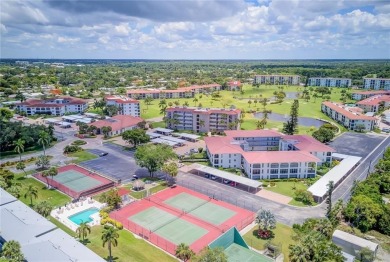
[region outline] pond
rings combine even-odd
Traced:
[[[299,92],[286,92],[286,99],[296,99],[297,98],[297,94],[299,94]]]
[[[313,126],[317,128],[318,128],[327,122],[318,119],[307,117],[298,117],[298,121],[299,125],[304,126],[310,127]],[[284,114],[272,113],[270,114],[268,114],[268,116],[269,120],[283,122],[287,122],[289,116],[288,114],[282,115]],[[257,118],[261,119],[263,116],[264,115],[260,112],[254,114],[255,118]]]

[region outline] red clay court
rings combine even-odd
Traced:
[[[172,254],[175,254],[176,246],[181,243],[187,243],[193,251],[198,252],[214,240],[233,226],[240,230],[253,222],[255,215],[253,212],[235,206],[222,201],[215,200],[207,196],[183,187],[178,186],[174,188],[169,188],[149,197],[126,206],[120,210],[112,212],[109,216],[123,223],[124,227]]]
[[[77,165],[73,164],[58,168],[58,174],[52,178],[47,176],[47,178],[43,177],[41,173],[35,174],[34,177],[40,180],[46,184],[48,180],[49,185],[74,198],[78,198],[82,196],[86,196],[91,195],[114,186],[115,184],[114,182],[96,173],[90,171]]]

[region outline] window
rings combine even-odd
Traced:
[[[280,172],[282,174],[287,174],[288,173],[288,169],[281,169]]]
[[[297,174],[298,173],[298,169],[296,168],[292,168],[291,170],[290,168],[290,173],[293,174]]]
[[[271,168],[278,168],[279,166],[280,165],[276,163],[272,163],[271,166]]]
[[[298,163],[292,163],[291,162],[290,167],[298,167]]]
[[[287,163],[281,163],[280,166],[282,168],[288,168],[289,164]]]
[[[272,174],[278,174],[279,172],[279,170],[277,169],[271,169],[270,172]]]

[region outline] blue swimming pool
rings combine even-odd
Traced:
[[[83,222],[87,222],[87,223],[92,221],[91,217],[90,217],[91,215],[96,213],[99,212],[99,209],[95,208],[91,208],[75,214],[69,217],[68,218],[73,222],[78,225],[79,225]]]

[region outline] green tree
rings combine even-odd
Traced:
[[[17,171],[18,170],[22,170],[24,173],[26,177],[27,175],[25,171],[26,166],[24,162],[18,162],[16,166]]]
[[[298,115],[299,103],[298,99],[295,99],[291,107],[290,116],[289,120],[285,123],[283,124],[283,128],[282,132],[288,135],[292,135],[297,133],[298,131]]]
[[[155,145],[151,144],[144,145],[138,146],[134,156],[138,165],[142,167],[147,168],[151,176],[153,176],[153,173],[161,169],[164,164],[169,160],[176,158],[176,155],[172,149],[172,148],[166,145],[159,144]]]
[[[102,134],[103,132],[104,138],[108,138],[109,136],[109,134],[112,130],[111,126],[103,126],[101,129]]]
[[[147,110],[148,108],[148,107],[151,103],[153,100],[154,99],[150,97],[146,97],[145,100],[144,99],[146,106],[147,104]]]
[[[38,144],[42,145],[43,149],[44,157],[45,155],[45,147],[50,144],[50,137],[48,133],[43,131],[39,134]]]
[[[31,185],[29,185],[26,190],[25,195],[24,193],[24,198],[29,198],[30,200],[30,206],[34,205],[33,204],[33,198],[38,198],[38,190],[35,186]]]
[[[21,246],[20,246],[19,242],[18,242],[14,240],[9,240],[11,241],[7,241],[2,247],[1,252],[1,258],[6,259],[6,261],[13,262],[21,262],[25,261],[24,255],[23,254],[21,250]]]
[[[327,211],[326,216],[329,218],[330,215],[332,210],[332,195],[334,188],[334,183],[333,181],[329,181],[329,183],[327,185],[327,196],[328,196],[326,201],[327,205]]]
[[[84,242],[86,237],[91,233],[91,228],[88,224],[87,222],[81,222],[76,230],[76,235],[77,233],[80,240],[81,238],[83,243]]]
[[[4,181],[6,185],[7,186],[3,188],[7,188],[10,187],[13,183],[14,177],[14,173],[7,169],[0,168],[0,176]]]
[[[138,128],[132,130],[128,130],[122,133],[122,139],[128,143],[134,145],[132,146],[136,147],[141,144],[146,143],[150,141],[150,139],[149,135],[147,135],[145,130]]]
[[[258,224],[260,228],[266,231],[272,229],[274,229],[276,226],[276,221],[275,217],[270,210],[268,210],[260,209],[257,214],[256,217],[256,224]]]
[[[102,238],[101,236],[103,247],[107,244],[109,252],[109,261],[112,262],[112,246],[116,247],[118,244],[118,237],[119,239],[118,229],[112,226],[110,226],[106,225],[102,233]]]
[[[20,155],[19,156],[21,162],[21,155],[24,151],[25,148],[24,147],[25,141],[21,139],[19,139],[15,142],[14,143],[15,146],[14,151],[16,152]]]
[[[15,97],[15,99],[19,100],[21,103],[25,101],[26,99],[26,98],[23,93],[22,93],[19,91],[18,91]]]
[[[175,256],[181,260],[183,261],[187,261],[191,259],[195,254],[190,248],[187,244],[183,243],[182,243],[178,245],[175,251]]]
[[[88,128],[89,128],[88,124],[78,121],[77,123],[76,121],[76,126],[80,127],[79,128],[79,134],[86,134],[88,132]]]
[[[196,262],[226,262],[228,261],[228,257],[227,256],[223,251],[223,249],[219,247],[217,248],[211,248],[207,247],[203,249],[202,249],[198,255],[194,256],[191,260],[191,261]]]
[[[55,167],[51,167],[48,171],[49,176],[51,176],[52,181],[54,178],[54,176],[58,175],[58,169]]]
[[[3,122],[8,122],[13,116],[13,112],[7,108],[0,108],[0,121]]]
[[[44,155],[40,155],[37,160],[36,163],[35,163],[38,168],[42,169],[46,169],[50,164],[50,162],[49,157]]]
[[[167,174],[174,180],[178,173],[178,167],[176,163],[174,162],[168,162],[164,164],[161,169],[163,172]]]
[[[105,192],[100,196],[99,200],[102,202],[106,203],[110,209],[118,208],[122,202],[122,200],[118,193],[118,190],[116,189],[110,189],[109,191]]]
[[[37,212],[41,215],[45,217],[49,216],[53,208],[51,204],[47,201],[43,201],[34,206],[35,211]]]
[[[105,105],[104,111],[103,111],[105,115],[109,115],[107,116],[111,117],[118,114],[119,108],[115,105],[107,105],[106,107]]]

